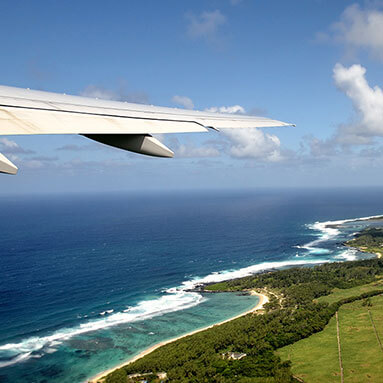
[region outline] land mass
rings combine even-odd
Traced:
[[[346,246],[356,248],[360,251],[375,254],[381,259],[383,252],[383,227],[368,227],[359,232],[354,235],[354,238],[344,243]]]
[[[290,360],[293,375],[305,382],[334,383],[347,382],[383,382],[383,350],[382,346],[383,336],[383,295],[381,294],[342,305],[323,330],[297,342],[277,350],[278,355],[284,360]],[[321,302],[330,302],[343,297],[383,288],[383,280],[379,279],[371,284],[364,285],[348,289],[337,290],[333,294],[319,298]]]
[[[383,293],[383,259],[376,259],[338,263],[330,263],[308,268],[301,267],[269,272],[211,285],[203,287],[207,291],[253,291],[269,296],[269,301],[263,305],[263,315],[247,314],[213,327],[207,328],[163,345],[115,370],[102,379],[106,383],[156,382],[229,383],[261,383],[326,382],[330,380],[319,380],[313,375],[301,373],[293,353],[283,353],[284,348],[311,339],[314,335],[325,333],[333,324],[336,315],[347,307],[354,302],[375,302]],[[307,357],[304,347],[297,354]],[[365,374],[361,379],[352,381],[369,381]],[[240,359],[232,358],[226,355],[240,355]],[[339,380],[340,369],[334,371]],[[383,373],[379,377],[376,381],[383,381]],[[325,347],[316,351],[326,353]],[[317,368],[327,369],[324,364]],[[369,343],[362,347],[373,347]],[[375,372],[380,370],[371,365]]]

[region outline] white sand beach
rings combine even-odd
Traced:
[[[88,380],[88,382],[93,383],[101,383],[106,376],[117,369],[121,368],[147,355],[160,347],[175,341],[182,338],[186,337],[222,324],[233,320],[248,314],[259,310],[263,308],[263,305],[269,301],[269,299],[266,295],[258,293],[252,291],[251,294],[259,297],[259,301],[256,306],[249,310],[243,313],[237,315],[228,319],[209,326],[204,327],[185,334],[178,337],[167,340],[156,344],[146,349],[134,357],[117,366],[107,370],[100,373]]]

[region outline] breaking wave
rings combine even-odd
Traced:
[[[309,242],[302,246],[296,246],[296,248],[308,250],[310,254],[317,255],[322,255],[330,253],[329,249],[321,248],[319,245],[328,241],[334,239],[341,234],[339,227],[344,224],[353,222],[364,221],[383,218],[383,215],[375,215],[377,216],[372,216],[357,218],[341,220],[327,221],[321,222],[317,222],[308,225],[309,228],[318,232],[318,238],[314,240]],[[346,259],[351,260],[356,259],[356,252],[351,254],[352,250],[346,250],[337,257]],[[344,254],[343,258],[341,254]]]
[[[305,260],[291,260],[270,262],[266,262],[254,265],[236,270],[227,270],[219,272],[215,272],[210,274],[205,277],[201,278],[196,278],[182,283],[181,287],[177,288],[168,289],[167,292],[172,292],[182,290],[188,290],[193,289],[203,284],[216,283],[228,280],[240,278],[252,275],[263,271],[275,269],[279,269],[284,267],[297,266],[309,264],[318,264],[323,263],[328,261],[324,260]]]
[[[41,337],[32,337],[24,340],[18,343],[11,343],[0,346],[0,358],[3,359],[0,363],[0,368],[8,366],[24,361],[33,357],[37,357],[57,351],[56,346],[73,337],[86,333],[103,329],[121,324],[134,322],[149,319],[156,316],[192,307],[201,303],[204,299],[200,294],[191,292],[181,291],[171,294],[166,294],[157,299],[142,301],[135,306],[121,312],[112,313],[112,310],[105,311],[105,318],[92,320],[75,327],[63,329],[57,331],[50,335]]]
[[[110,309],[100,313],[103,318],[91,320],[78,326],[59,330],[50,335],[41,337],[32,337],[24,340],[18,343],[11,343],[0,346],[0,357],[7,360],[0,362],[0,368],[12,365],[33,358],[39,357],[57,351],[57,347],[65,341],[73,337],[86,333],[103,329],[121,324],[134,322],[149,319],[153,317],[176,311],[187,309],[197,305],[206,300],[203,296],[197,292],[189,291],[202,284],[218,282],[248,276],[261,271],[275,269],[290,266],[296,266],[306,264],[314,264],[326,262],[322,260],[290,260],[292,261],[270,262],[266,262],[235,270],[229,270],[218,272],[214,272],[202,278],[196,278],[183,282],[180,286],[168,289],[164,291],[164,295],[156,299],[142,301],[135,306],[131,307],[120,312],[114,312]]]

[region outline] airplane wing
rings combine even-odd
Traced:
[[[97,99],[2,86],[0,86],[0,135],[79,134],[108,145],[143,154],[161,157],[173,157],[172,151],[151,135],[153,134],[195,132],[205,132],[209,129],[218,130],[228,128],[248,128],[286,126],[293,125],[287,123],[262,117],[195,111],[188,110]],[[0,172],[11,174],[17,174],[17,167],[0,154]]]

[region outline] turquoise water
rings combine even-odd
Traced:
[[[138,354],[143,350],[162,341],[174,338],[194,330],[205,327],[230,318],[235,315],[245,312],[255,306],[259,301],[256,296],[241,296],[234,293],[222,293],[218,294],[205,294],[201,303],[195,307],[158,316],[150,320],[128,323],[74,337],[65,342],[58,350],[50,354],[48,349],[43,358],[32,358],[22,363],[23,369],[14,369],[9,378],[16,382],[25,381],[23,377],[28,376],[28,382],[38,381],[46,383],[83,382],[101,372],[117,365]],[[28,369],[39,372],[38,380],[27,373]]]
[[[148,321],[139,322],[117,327],[110,330],[99,333],[99,338],[79,338],[69,342],[68,352],[77,354],[81,351],[84,356],[85,364],[77,367],[78,371],[76,371],[77,379],[81,380],[84,376],[88,377],[116,365],[137,354],[147,348],[162,341],[180,336],[196,329],[202,328],[232,317],[232,316],[246,311],[254,307],[259,301],[256,296],[241,296],[231,293],[205,295],[205,301],[194,308],[166,314]],[[93,351],[93,357],[86,360],[86,356],[93,347],[97,350]],[[63,359],[69,362],[68,367],[75,373],[68,358]]]

